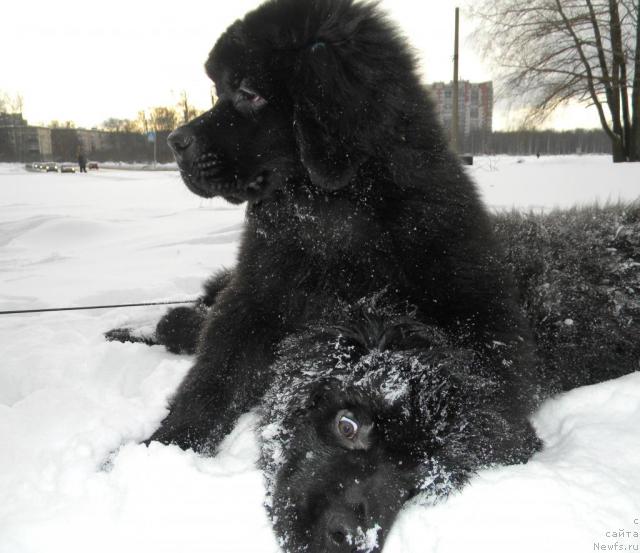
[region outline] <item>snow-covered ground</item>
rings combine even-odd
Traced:
[[[159,347],[104,342],[102,332],[126,324],[151,324],[165,309],[153,307],[42,314],[0,316],[0,553],[153,552],[276,553],[278,549],[262,506],[264,491],[261,475],[254,465],[258,454],[252,415],[244,416],[216,458],[205,458],[173,447],[137,445],[165,416],[166,400],[190,366],[191,359],[171,355]],[[200,282],[217,267],[233,264],[244,212],[219,200],[201,200],[187,191],[176,172],[102,171],[86,175],[26,173],[19,165],[0,165],[0,310],[192,298],[198,293]],[[402,511],[384,553],[593,551],[610,550],[640,551],[640,372],[614,381],[579,389],[546,402],[533,419],[546,448],[525,465],[483,471],[460,493],[436,507],[414,503]],[[613,166],[607,156],[544,158],[479,158],[471,170],[487,203],[495,208],[544,208],[640,198],[640,164]]]

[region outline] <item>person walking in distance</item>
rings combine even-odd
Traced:
[[[79,150],[77,160],[78,158],[78,163],[80,170],[81,173],[86,173],[87,171],[87,157],[82,150]]]

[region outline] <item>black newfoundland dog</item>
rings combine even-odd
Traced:
[[[273,367],[274,379],[262,402],[261,464],[267,479],[267,506],[282,547],[290,552],[380,552],[395,517],[405,502],[419,492],[426,501],[440,500],[464,484],[480,467],[525,462],[541,445],[524,417],[514,415],[511,393],[503,379],[483,363],[481,356],[438,327],[417,322],[412,312],[387,304],[383,295],[364,299],[354,305],[337,306],[315,326],[284,339]]]
[[[208,284],[203,304],[213,304],[200,337],[196,363],[172,400],[170,413],[151,439],[193,448],[213,447],[227,434],[238,416],[258,404],[272,380],[276,347],[284,337],[319,319],[334,299],[349,304],[386,288],[392,300],[415,305],[415,319],[454,332],[511,391],[508,402],[514,419],[526,417],[531,398],[520,394],[534,367],[529,328],[518,306],[513,281],[502,265],[490,221],[474,187],[447,146],[430,101],[417,76],[414,60],[403,40],[373,5],[343,0],[273,0],[233,24],[217,42],[205,65],[220,97],[213,109],[173,132],[169,139],[186,185],[203,197],[221,196],[232,202],[247,202],[246,221],[236,267]],[[172,325],[165,321],[161,335],[171,334]],[[184,329],[190,316],[183,311]]]
[[[399,508],[418,492],[422,501],[436,502],[459,488],[479,469],[494,465],[524,462],[541,446],[529,426],[509,409],[511,395],[503,380],[454,334],[417,321],[413,312],[387,303],[383,293],[351,305],[337,305],[314,325],[283,340],[273,367],[274,379],[261,404],[262,466],[268,482],[268,509],[286,551],[336,551],[379,552]],[[523,292],[522,304],[532,324],[539,355],[539,385],[522,388],[520,393],[547,396],[581,385],[596,383],[640,369],[640,206],[567,211],[546,216],[507,214],[495,218],[495,228],[505,245],[505,263],[512,268]]]
[[[283,546],[290,552],[379,552],[393,518],[408,497],[424,489],[440,496],[457,487],[480,465],[525,461],[540,445],[527,418],[541,396],[530,328],[519,306],[516,288],[486,212],[454,154],[450,152],[406,43],[374,5],[344,0],[271,0],[232,25],[218,41],[205,65],[220,97],[214,108],[169,136],[185,183],[196,194],[247,203],[245,227],[236,267],[211,279],[197,308],[172,310],[158,325],[156,338],[174,352],[197,350],[197,360],[171,401],[170,412],[150,440],[212,452],[243,412],[263,406],[263,462],[270,484],[270,510]],[[111,339],[127,339],[127,332],[114,331]]]

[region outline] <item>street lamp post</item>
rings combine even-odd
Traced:
[[[459,146],[459,78],[458,74],[459,62],[459,8],[455,8],[455,29],[454,52],[454,74],[453,78],[452,107],[452,121],[451,144],[453,150],[458,154]]]

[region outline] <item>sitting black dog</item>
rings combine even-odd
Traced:
[[[348,304],[386,288],[393,301],[412,303],[418,320],[454,332],[477,354],[478,365],[499,374],[510,391],[508,402],[530,404],[530,394],[519,395],[535,377],[530,331],[517,303],[517,295],[509,270],[500,264],[501,254],[487,214],[456,156],[449,151],[429,98],[418,77],[413,56],[399,34],[374,5],[344,0],[272,0],[232,25],[217,42],[205,66],[220,98],[213,109],[169,135],[184,182],[193,192],[205,197],[220,196],[231,202],[247,202],[246,223],[235,268],[219,282],[215,281],[201,303],[211,305],[197,346],[197,361],[171,401],[170,413],[150,439],[196,449],[214,448],[232,427],[237,417],[258,404],[272,381],[276,347],[284,337],[316,322],[329,304],[337,299]],[[157,337],[174,351],[188,351],[205,310],[172,312],[158,327]],[[126,339],[126,334],[115,332],[111,338]]]

